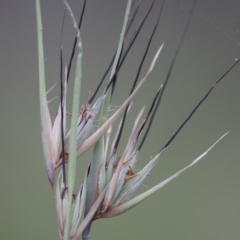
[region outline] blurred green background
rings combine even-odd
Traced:
[[[134,209],[116,218],[100,220],[93,225],[91,239],[95,240],[120,239],[215,240],[240,239],[240,144],[240,115],[239,111],[240,95],[240,65],[238,65],[215,90],[173,142],[164,154],[141,190],[143,191],[169,176],[189,163],[206,149],[225,132],[230,131],[229,135],[216,146],[200,163]],[[37,49],[35,11],[35,1],[0,0],[0,76],[1,80],[0,95],[1,126],[0,143],[1,158],[0,163],[0,239],[48,239],[59,240],[55,209],[50,187],[46,176],[40,134]],[[222,75],[240,54],[240,0],[203,0],[198,2],[189,30],[174,68],[159,111],[140,157],[138,168],[142,166],[160,149],[216,79]],[[89,90],[94,91],[96,84],[104,72],[116,48],[127,1],[101,0],[97,1],[89,0],[83,22],[82,35],[84,52],[83,61],[83,86],[82,103],[86,103]],[[165,5],[163,15],[144,68],[144,73],[158,47],[164,41],[165,47],[150,78],[134,100],[134,104],[130,113],[120,149],[124,146],[135,116],[143,105],[149,106],[152,98],[161,82],[163,82],[192,5],[192,0],[168,0]],[[59,82],[59,47],[63,8],[62,2],[55,0],[42,0],[43,29],[46,65],[47,88]],[[149,35],[160,7],[161,1],[157,0],[152,13],[125,63],[116,88],[113,103],[118,107],[127,95]],[[64,60],[66,65],[72,44],[74,33],[70,19],[67,17],[63,38]],[[91,157],[91,153],[82,158],[78,163],[78,186]],[[150,1],[143,0],[135,26],[149,7]],[[81,11],[82,1],[78,0],[70,1],[77,17]],[[49,99],[59,96],[59,84],[49,95]],[[56,109],[58,99],[50,103],[53,117]],[[68,110],[71,111],[70,100]]]

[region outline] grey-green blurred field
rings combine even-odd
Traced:
[[[144,202],[124,215],[111,219],[95,221],[92,231],[91,240],[123,239],[210,240],[238,240],[240,236],[240,110],[240,65],[238,65],[217,87],[166,151],[141,189],[143,191],[169,176],[186,165],[203,152],[218,138],[226,132],[230,132],[201,162]],[[0,5],[0,104],[1,120],[0,149],[1,153],[0,168],[0,239],[22,239],[26,240],[59,239],[55,209],[49,184],[46,175],[41,144],[38,87],[38,74],[35,1],[27,1],[1,0]],[[164,144],[210,87],[233,63],[235,58],[240,57],[240,0],[203,0],[198,2],[190,27],[175,65],[161,105],[139,160],[139,168],[151,158]],[[83,78],[81,104],[87,103],[89,91],[93,91],[108,65],[116,48],[127,1],[107,0],[88,0],[81,33],[83,44]],[[165,5],[162,18],[142,72],[142,77],[159,46],[165,41],[165,45],[154,70],[147,82],[135,98],[133,106],[129,114],[121,145],[122,150],[135,117],[143,105],[149,106],[157,89],[166,76],[168,69],[192,6],[192,0],[168,0]],[[47,87],[59,82],[59,50],[62,18],[64,9],[62,1],[52,0],[41,0],[42,10]],[[120,74],[113,100],[114,107],[119,106],[127,96],[162,1],[158,0],[152,12],[129,55]],[[67,16],[63,37],[64,64],[67,63],[74,36],[74,31],[69,16]],[[78,161],[78,186],[85,172],[85,168],[91,158],[91,152]],[[59,98],[59,83],[49,95],[49,99],[58,97],[50,103],[53,118]],[[150,1],[143,0],[138,16],[134,23],[135,27],[149,6]],[[69,0],[75,14],[79,16],[82,4],[80,0]],[[69,98],[68,111],[71,111],[71,98]]]

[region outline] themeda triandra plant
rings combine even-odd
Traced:
[[[43,51],[40,0],[36,0],[37,26],[38,40],[39,74],[40,104],[43,146],[48,178],[52,188],[57,211],[60,238],[65,240],[69,239],[75,240],[82,234],[82,239],[89,239],[92,221],[102,218],[114,217],[127,211],[135,206],[202,159],[215,144],[223,138],[226,134],[219,138],[213,145],[190,164],[164,181],[136,196],[134,195],[137,189],[142,185],[144,180],[153,168],[161,155],[198,108],[208,96],[214,88],[239,61],[238,59],[213,85],[171,137],[159,151],[141,170],[137,171],[135,167],[142,147],[150,130],[153,120],[170,77],[173,67],[193,14],[196,3],[195,0],[183,33],[165,79],[160,85],[144,118],[144,108],[137,116],[123,152],[117,153],[118,147],[132,99],[146,81],[148,76],[153,70],[164,44],[159,47],[144,77],[140,80],[138,79],[143,64],[159,22],[164,4],[163,0],[159,11],[159,15],[151,34],[131,89],[129,96],[113,114],[109,114],[112,95],[118,78],[118,74],[127,55],[155,4],[153,0],[146,14],[133,33],[130,41],[126,43],[126,37],[141,4],[141,0],[137,2],[128,0],[118,46],[108,69],[88,101],[80,107],[80,96],[82,69],[82,46],[80,29],[87,0],[84,1],[81,15],[78,25],[67,0],[63,0],[67,11],[71,16],[76,32],[76,36],[70,60],[63,73],[62,46],[60,59],[61,69],[61,75],[60,79],[61,91],[59,107],[53,122],[52,122],[47,101],[44,70],[44,56]],[[93,156],[86,171],[83,184],[74,193],[77,160],[84,152],[93,148]],[[73,91],[73,99],[71,115],[66,111],[66,102],[67,88],[73,57],[76,50],[76,70]],[[97,93],[108,73],[110,77],[103,92],[97,100]],[[121,115],[121,120],[117,131],[114,135],[111,130],[113,124]],[[69,129],[66,128],[68,119],[71,123]],[[72,116],[67,118],[67,114]],[[59,168],[60,172],[55,171]]]

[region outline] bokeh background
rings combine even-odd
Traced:
[[[230,131],[229,135],[223,140],[198,164],[144,202],[124,215],[111,219],[99,220],[93,225],[91,239],[101,240],[114,239],[146,239],[237,240],[240,236],[240,130],[239,126],[240,120],[239,106],[240,100],[240,65],[238,65],[212,93],[166,151],[141,189],[143,191],[169,176],[189,163],[206,149],[225,132]],[[48,239],[55,240],[59,239],[55,210],[50,187],[46,176],[40,134],[37,47],[35,11],[35,1],[27,1],[1,0],[0,5],[0,127],[0,191],[0,239]],[[160,149],[216,79],[220,77],[240,55],[240,0],[203,0],[198,2],[190,27],[175,65],[158,114],[139,159],[139,169]],[[82,28],[83,52],[83,80],[81,102],[86,104],[89,90],[94,91],[95,87],[105,70],[116,48],[127,1],[107,0],[88,0]],[[165,41],[165,47],[150,78],[134,100],[120,148],[124,146],[135,116],[143,105],[149,107],[151,100],[159,85],[163,82],[192,5],[191,0],[167,0],[160,23],[143,70],[145,72],[154,54],[161,43]],[[46,65],[47,88],[59,82],[59,48],[62,18],[64,9],[62,1],[52,0],[42,0],[43,29]],[[149,35],[160,7],[161,1],[157,0],[155,7],[121,71],[113,100],[113,106],[119,106],[127,95]],[[67,63],[74,35],[73,27],[69,15],[65,23],[63,42],[64,62]],[[78,186],[85,171],[85,167],[91,158],[90,152],[78,162]],[[49,95],[49,99],[58,98],[50,103],[53,117],[59,96],[59,83]],[[135,26],[149,7],[150,1],[143,0]],[[82,6],[81,0],[69,0],[75,13],[78,17]],[[69,110],[71,101],[69,97]]]

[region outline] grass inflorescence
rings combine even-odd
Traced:
[[[56,206],[60,238],[64,240],[77,240],[81,234],[83,239],[89,239],[92,222],[100,218],[107,218],[117,216],[131,209],[164,186],[180,174],[200,161],[226,134],[222,136],[208,149],[191,163],[173,175],[142,193],[136,195],[136,192],[154,167],[165,150],[209,95],[217,84],[235,67],[239,60],[235,61],[233,65],[218,79],[214,83],[170,138],[141,170],[137,170],[136,165],[143,146],[148,135],[170,78],[171,74],[191,21],[197,1],[193,1],[186,24],[177,46],[165,79],[152,97],[152,102],[144,118],[144,108],[139,112],[134,123],[127,142],[122,153],[118,151],[130,107],[131,101],[139,90],[147,81],[148,77],[154,69],[158,58],[164,47],[164,43],[161,44],[152,59],[144,76],[140,79],[141,72],[164,9],[164,1],[162,1],[157,19],[154,25],[131,87],[129,91],[129,95],[120,106],[110,113],[112,98],[116,90],[116,86],[122,66],[152,10],[155,5],[155,0],[151,2],[149,8],[127,41],[127,37],[131,34],[130,30],[138,13],[142,1],[134,1],[128,0],[118,45],[106,71],[86,103],[80,106],[80,99],[82,76],[82,60],[84,49],[81,38],[81,28],[84,18],[84,13],[87,6],[87,0],[83,2],[80,18],[78,23],[67,0],[63,0],[66,9],[64,15],[69,14],[72,20],[76,33],[69,61],[65,70],[62,55],[62,36],[60,42],[60,99],[58,111],[52,122],[48,105],[44,65],[42,26],[40,0],[36,0],[38,42],[40,105],[42,132],[42,138],[47,175],[52,188]],[[78,191],[74,192],[76,175],[78,170],[76,163],[83,153],[93,149],[93,154],[86,171],[83,183],[77,187]],[[67,87],[70,80],[70,74],[74,60],[74,55],[76,55],[75,77],[73,87],[73,97],[71,114],[66,111],[67,93]],[[118,118],[121,118],[117,131],[113,132],[112,127]],[[104,91],[99,94],[100,89],[105,84]],[[63,35],[64,23],[63,19],[62,30]],[[105,83],[106,76],[110,79]],[[66,129],[69,121],[70,128]]]

